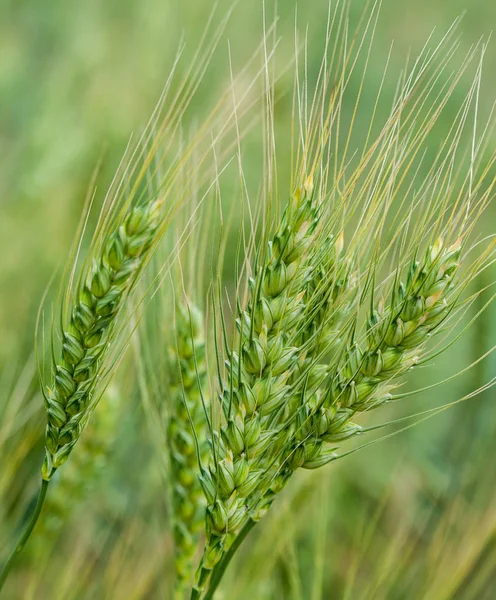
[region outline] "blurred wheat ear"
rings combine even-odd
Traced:
[[[163,400],[164,423],[167,430],[167,450],[169,454],[170,477],[167,478],[171,487],[173,533],[175,545],[176,597],[181,599],[192,584],[195,561],[203,525],[205,505],[198,477],[198,464],[205,460],[208,450],[206,443],[206,408],[201,396],[206,384],[207,370],[205,359],[205,343],[204,322],[201,310],[190,303],[184,304],[177,304],[175,324],[175,345],[170,348],[170,372],[169,392]]]
[[[210,200],[201,206],[195,192],[191,189],[189,203],[177,217],[176,231],[189,231],[170,271],[170,281],[159,287],[139,325],[135,348],[135,356],[139,369],[140,392],[151,437],[162,466],[166,502],[168,513],[168,533],[172,539],[174,548],[174,598],[184,598],[193,582],[194,566],[203,541],[203,529],[205,502],[198,477],[199,467],[208,457],[207,426],[210,416],[208,393],[208,375],[205,316],[202,307],[202,272],[205,240],[215,203]],[[168,243],[175,247],[182,241],[169,236]],[[192,218],[198,214],[199,227],[193,231]],[[163,262],[158,252],[157,257],[159,264]]]
[[[395,398],[392,393],[410,369],[440,353],[449,335],[460,336],[460,316],[478,294],[466,298],[463,293],[493,261],[496,244],[492,238],[484,245],[472,237],[474,227],[494,197],[495,178],[491,176],[496,158],[473,133],[472,151],[464,154],[459,147],[462,132],[477,114],[484,44],[470,50],[446,86],[441,83],[457,43],[451,29],[432,53],[427,47],[401,79],[391,109],[375,138],[377,107],[372,111],[364,148],[351,151],[357,109],[361,94],[348,89],[350,74],[362,64],[365,77],[377,15],[376,6],[365,12],[359,29],[352,34],[339,27],[348,3],[341,4],[330,13],[325,56],[312,93],[310,81],[296,79],[294,118],[294,147],[289,201],[278,215],[277,155],[270,100],[267,112],[265,184],[262,200],[263,231],[243,237],[245,252],[232,316],[237,328],[230,338],[224,327],[216,338],[219,380],[218,426],[209,422],[209,461],[201,465],[201,482],[207,503],[205,523],[206,542],[190,598],[211,600],[230,560],[253,526],[267,513],[276,497],[298,468],[316,469],[340,457],[338,445],[368,430],[351,420]],[[431,164],[421,169],[430,133],[448,105],[470,63],[475,65],[475,74],[452,119],[452,128]],[[213,311],[223,328],[229,319],[220,300],[222,280],[213,281]],[[345,106],[356,106],[350,120],[346,115]],[[437,348],[427,344],[437,334],[440,340]],[[486,133],[491,130],[491,120],[479,128]]]

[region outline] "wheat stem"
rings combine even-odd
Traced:
[[[194,587],[193,587],[191,592],[190,599],[191,600],[198,600],[200,597],[201,592],[198,588]]]
[[[1,591],[8,575],[17,555],[21,552],[29,538],[40,516],[44,503],[49,482],[50,481],[42,479],[37,501],[36,506],[31,516],[19,541],[7,560],[0,574],[0,591]]]

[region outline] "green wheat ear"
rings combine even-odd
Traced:
[[[237,322],[240,337],[239,350],[232,350],[229,356],[227,379],[222,396],[222,408],[225,421],[219,437],[211,440],[212,451],[209,469],[203,469],[201,481],[208,502],[206,531],[208,540],[200,570],[200,585],[219,561],[229,546],[231,538],[250,520],[261,518],[267,504],[254,503],[253,499],[262,489],[278,485],[273,480],[276,462],[282,449],[291,444],[301,393],[310,391],[326,374],[328,367],[314,364],[313,356],[321,352],[322,347],[330,351],[328,343],[353,305],[355,287],[350,276],[350,264],[342,257],[343,235],[326,238],[327,254],[311,250],[316,245],[322,250],[322,234],[319,225],[321,202],[310,177],[293,194],[274,233],[269,239],[266,252],[258,261],[254,278],[249,282],[250,293],[247,305]]]
[[[200,391],[205,388],[207,376],[205,353],[204,320],[200,310],[188,301],[187,305],[180,304],[176,307],[175,330],[175,343],[169,350],[170,368],[169,392],[164,400],[164,421],[166,425],[170,472],[169,482],[171,488],[173,530],[175,545],[176,596],[181,599],[191,584],[194,571],[194,562],[203,528],[205,504],[199,480],[199,468],[198,461],[205,461],[208,451],[206,431],[206,413]]]
[[[413,260],[407,273],[406,283],[400,280],[393,286],[389,303],[385,308],[382,302],[373,308],[368,320],[365,339],[355,340],[356,332],[355,326],[341,358],[327,366],[329,376],[315,387],[310,386],[302,393],[295,430],[285,452],[286,456],[279,462],[277,482],[270,492],[276,494],[295,470],[300,467],[313,469],[324,465],[336,458],[335,445],[361,432],[361,427],[350,422],[354,415],[378,407],[391,397],[390,392],[398,385],[397,378],[418,363],[426,342],[438,329],[453,309],[460,290],[460,285],[456,278],[460,259],[461,245],[459,241],[446,248],[439,238],[426,252],[422,261]]]
[[[62,352],[52,366],[52,384],[44,395],[48,422],[45,435],[46,455],[42,469],[42,478],[48,481],[56,470],[66,462],[84,427],[90,414],[94,394],[117,321],[128,293],[134,285],[156,239],[159,222],[159,202],[154,202],[147,205],[139,205],[131,209],[121,224],[107,234],[103,244],[103,251],[96,259],[88,273],[83,273],[76,288],[75,298],[71,307],[69,322],[62,330]]]
[[[237,321],[241,339],[239,352],[233,350],[229,357],[228,377],[222,396],[222,406],[225,422],[218,441],[211,440],[213,452],[208,470],[203,470],[201,480],[208,502],[207,517],[208,548],[203,565],[204,570],[211,570],[217,561],[214,557],[221,555],[228,535],[238,530],[249,517],[246,500],[259,484],[263,469],[264,452],[279,428],[272,418],[285,406],[291,371],[297,359],[292,337],[295,326],[303,311],[306,279],[309,275],[309,266],[303,259],[315,236],[318,208],[313,196],[313,186],[310,178],[296,193],[286,209],[276,232],[269,243],[266,256],[262,256],[254,279],[250,281],[250,299],[247,308]]]

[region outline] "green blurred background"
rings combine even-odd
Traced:
[[[192,55],[213,6],[212,0],[25,0],[4,0],[0,5],[0,365],[3,397],[7,397],[33,349],[34,322],[42,294],[55,269],[62,267],[79,220],[90,177],[101,155],[105,159],[97,181],[101,193],[108,185],[131,132],[145,124],[167,76],[180,39],[186,37],[186,57]],[[322,471],[306,475],[280,500],[281,510],[262,524],[237,561],[227,582],[225,598],[430,598],[492,598],[496,585],[496,478],[493,456],[496,450],[496,392],[489,391],[397,437],[389,439]],[[14,583],[5,598],[164,598],[165,588],[137,585],[142,556],[134,569],[133,554],[154,551],[150,529],[164,516],[153,460],[137,401],[131,398],[118,427],[134,450],[118,443],[111,453],[111,476],[99,483],[79,508],[96,529],[111,531],[89,577],[93,587],[55,593],[49,566],[40,575],[27,559],[20,574],[31,586]],[[418,52],[434,27],[442,32],[466,9],[461,28],[461,47],[466,49],[496,26],[496,4],[487,0],[384,0],[364,94],[372,103],[391,40],[395,41],[391,68],[398,73],[409,51]],[[227,44],[230,40],[234,65],[241,65],[259,43],[262,33],[262,1],[249,0],[235,7],[198,102],[209,103],[229,79]],[[490,348],[496,339],[496,308],[493,304],[468,333],[424,375],[423,384],[452,374]],[[411,411],[454,400],[496,375],[496,355],[446,386],[408,401]],[[298,3],[298,25],[310,31],[309,69],[319,68],[328,1],[310,0]],[[267,15],[279,14],[280,64],[292,59],[295,16],[294,0],[266,1]],[[21,492],[24,484],[32,491],[34,457],[19,473],[14,489],[2,490],[2,517],[14,517],[29,494]],[[496,44],[487,51],[481,97],[481,114],[487,114],[495,99]],[[78,544],[78,515],[62,536],[63,545],[53,550],[53,568],[64,569],[64,547],[72,557]],[[125,511],[131,511],[136,528],[117,568],[111,558],[122,533],[120,523],[131,517]],[[291,102],[282,101],[277,109],[277,128],[290,127]],[[136,570],[127,588],[105,573],[107,569]],[[359,0],[352,3],[351,25],[358,20],[365,3]],[[289,150],[281,143],[282,180]],[[231,6],[231,1],[219,1],[218,18]],[[480,284],[485,286],[496,279],[494,268]],[[440,144],[443,125],[431,141],[433,148]],[[256,189],[257,168],[246,168]],[[34,416],[40,434],[43,418],[41,413]],[[35,397],[36,383],[32,383],[27,394]],[[249,144],[244,160],[251,161]],[[4,457],[0,457],[0,469],[5,469]]]

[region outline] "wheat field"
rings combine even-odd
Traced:
[[[284,0],[246,3],[142,0],[70,2],[46,1],[2,4],[0,24],[0,211],[0,599],[339,600],[491,600],[496,588],[496,478],[492,458],[496,442],[496,265],[496,105],[494,28],[496,9],[488,2],[324,0],[299,4]]]

